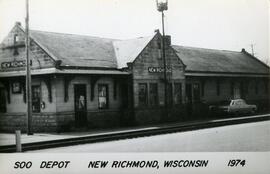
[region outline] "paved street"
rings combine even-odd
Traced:
[[[214,152],[221,151],[219,152],[236,151],[270,151],[270,121],[265,121],[263,122],[259,122],[228,126],[192,131],[147,137],[116,141],[90,144],[73,146],[58,148],[34,151],[31,152],[51,152],[53,153],[58,152],[62,153],[79,152],[193,152]]]

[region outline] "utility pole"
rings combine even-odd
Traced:
[[[165,46],[165,38],[164,21],[164,11],[167,10],[168,10],[168,1],[166,0],[165,2],[160,0],[156,0],[157,5],[157,9],[162,15],[162,56],[163,60],[164,76],[164,101],[165,113],[163,117],[163,121],[166,121],[168,117],[168,101],[167,86],[167,67],[166,63]]]
[[[26,0],[26,11],[25,26],[26,40],[25,38],[26,60],[26,96],[27,110],[26,114],[27,120],[27,135],[33,135],[32,128],[32,96],[31,79],[31,68],[30,61],[31,63],[29,56],[29,0]]]

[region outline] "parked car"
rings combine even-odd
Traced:
[[[257,110],[257,106],[255,105],[250,105],[245,102],[245,100],[241,99],[235,99],[228,101],[224,101],[218,105],[213,105],[209,106],[209,110],[213,112],[219,112],[230,114],[240,114],[255,113]]]

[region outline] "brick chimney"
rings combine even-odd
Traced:
[[[21,26],[21,22],[17,22],[19,21],[15,22],[15,25]]]
[[[171,36],[170,35],[166,35],[164,39],[165,39],[165,45],[170,46],[171,44]]]

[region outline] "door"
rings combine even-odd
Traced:
[[[6,99],[5,92],[5,88],[0,88],[0,112],[4,113],[5,111],[6,113]]]
[[[75,114],[75,122],[76,126],[86,126],[87,124],[87,110],[86,93],[86,85],[84,84],[75,84],[74,87],[74,92],[75,98],[74,96]]]
[[[35,113],[39,113],[40,111],[41,94],[40,90],[40,86],[38,85],[34,86],[32,86],[32,112]]]
[[[197,103],[195,102],[200,102],[200,87],[199,83],[195,83],[194,85],[193,83],[193,104],[194,102]]]

